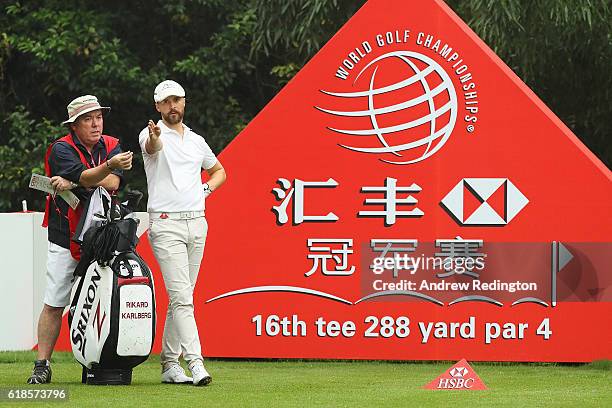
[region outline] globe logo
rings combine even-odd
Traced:
[[[455,89],[449,76],[439,64],[427,56],[412,51],[395,51],[381,55],[366,65],[359,73],[353,82],[352,86],[362,90],[351,92],[333,92],[322,90],[324,94],[334,97],[330,102],[334,107],[314,107],[321,111],[336,116],[343,127],[327,127],[332,131],[342,135],[347,139],[347,143],[338,143],[342,147],[353,151],[378,155],[381,161],[392,164],[412,164],[426,159],[441,149],[452,133],[457,117],[457,98]],[[366,85],[364,78],[370,78]]]

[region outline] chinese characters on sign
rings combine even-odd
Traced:
[[[283,225],[289,221],[288,209],[290,202],[293,202],[293,224],[298,225],[304,222],[334,222],[339,220],[338,216],[331,212],[326,215],[305,215],[305,188],[334,188],[338,186],[338,182],[331,178],[326,181],[319,181],[307,182],[296,178],[293,183],[284,178],[280,178],[276,181],[281,187],[272,190],[280,204],[272,208],[276,216],[278,225]],[[360,217],[379,217],[384,218],[386,227],[395,224],[398,217],[422,217],[425,213],[417,207],[410,210],[399,210],[397,206],[412,206],[417,204],[418,200],[411,195],[402,198],[398,197],[398,193],[417,193],[421,191],[421,187],[414,183],[409,186],[397,186],[397,179],[386,177],[384,186],[365,186],[361,188],[361,193],[383,193],[383,198],[365,198],[365,205],[383,205],[384,210],[363,210],[358,213]]]
[[[365,198],[364,205],[372,206],[381,205],[383,210],[360,210],[357,217],[368,217],[383,218],[385,226],[395,225],[398,217],[422,217],[425,213],[416,206],[419,201],[409,193],[419,193],[422,189],[415,182],[408,186],[399,186],[397,178],[385,177],[384,186],[363,186],[360,191],[369,194],[382,194],[382,198]],[[331,211],[324,215],[306,214],[305,206],[306,190],[315,188],[326,189],[333,189],[340,185],[333,177],[325,181],[305,181],[298,179],[292,181],[280,177],[277,181],[280,187],[272,190],[276,199],[280,204],[272,207],[278,225],[283,225],[290,221],[289,207],[292,203],[292,224],[297,225],[307,222],[336,222],[340,218]],[[326,238],[311,238],[307,243],[310,252],[306,257],[312,261],[312,268],[304,274],[308,277],[319,271],[324,275],[341,276],[352,275],[356,267],[349,265],[348,256],[353,253],[353,240],[349,238],[336,239]],[[440,278],[445,278],[455,274],[465,274],[473,278],[478,278],[478,273],[474,272],[474,265],[468,266],[470,260],[485,255],[475,251],[482,246],[482,240],[466,240],[458,237],[454,239],[437,239],[436,246],[441,250],[434,255],[441,258],[440,267],[444,271],[436,275]],[[397,279],[400,268],[415,274],[418,264],[406,254],[416,251],[418,244],[418,239],[372,239],[370,244],[373,252],[380,253],[378,260],[394,260],[393,265],[389,267],[393,270],[393,277]],[[379,274],[385,269],[375,265],[369,265],[373,272]],[[458,267],[453,260],[464,259],[463,266]],[[405,210],[405,206],[415,206],[409,210]],[[397,196],[408,192],[405,197]]]
[[[420,242],[418,237],[373,237],[356,252],[353,237],[329,237],[306,238],[308,269],[302,273],[307,279],[314,275],[344,277],[353,276],[359,264],[362,268],[362,289],[366,291],[364,299],[371,297],[371,290],[387,296],[410,296],[415,298],[432,300],[437,304],[452,304],[464,301],[484,301],[500,306],[502,302],[489,296],[489,292],[507,291],[512,298],[516,291],[522,291],[522,298],[513,298],[514,304],[529,302],[547,305],[543,298],[546,285],[519,279],[531,279],[532,272],[542,269],[535,264],[526,269],[508,258],[513,251],[506,247],[501,258],[499,248],[493,243],[495,271],[487,270],[485,278],[481,279],[489,252],[484,253],[484,239],[465,239],[460,236],[454,238],[442,237],[432,242]],[[308,190],[321,189],[327,203],[331,202],[339,182],[330,177],[326,180],[308,181],[282,178],[276,179],[279,187],[272,190],[278,204],[271,207],[278,225],[282,227],[288,224],[295,226],[305,223],[334,223],[340,220],[339,216],[314,204]],[[362,204],[373,209],[357,209],[356,218],[372,218],[381,219],[387,228],[397,224],[400,218],[422,218],[425,214],[418,206],[416,195],[423,189],[415,183],[408,184],[387,176],[381,186],[361,186],[358,193],[367,195]],[[484,179],[467,179],[471,184],[482,189],[487,188],[485,198],[490,198],[494,190],[511,185],[508,179]],[[461,208],[461,219],[471,217],[462,202],[465,197],[458,194],[451,203],[447,194],[441,202],[442,209]],[[511,268],[516,281],[509,282],[502,272]],[[481,206],[475,209],[474,213],[482,212],[483,200]],[[445,300],[443,293],[453,297]]]

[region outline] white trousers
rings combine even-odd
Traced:
[[[160,356],[162,365],[178,363],[181,352],[186,363],[202,358],[201,348],[197,327],[194,316],[193,293],[203,255],[208,227],[207,220],[203,217],[188,219],[163,219],[157,218],[151,219],[149,237],[154,254],[161,270],[168,296],[169,302],[162,340],[162,351]]]

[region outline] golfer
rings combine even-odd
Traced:
[[[193,293],[203,255],[208,226],[205,216],[205,199],[224,183],[226,176],[225,170],[203,138],[183,123],[185,108],[185,91],[181,85],[170,79],[157,84],[154,93],[155,106],[162,118],[156,123],[150,120],[138,137],[143,154],[148,187],[148,209],[150,220],[149,236],[152,248],[161,270],[169,299],[169,304],[163,333],[161,358],[162,370],[161,380],[165,383],[192,383],[196,385],[207,385],[213,379],[204,367],[199,336],[194,316]],[[179,362],[181,353],[193,377],[188,377]],[[202,168],[208,173],[209,179],[207,183],[201,183]]]

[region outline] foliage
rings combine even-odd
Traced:
[[[612,119],[610,112],[612,81],[610,70],[612,66],[612,6],[609,0],[453,0],[448,2],[468,24],[534,91],[581,139],[593,151],[610,167],[612,163],[612,146],[608,139],[611,131]]]
[[[297,1],[275,0],[259,0],[254,2],[257,19],[253,40],[253,52],[262,52],[269,57],[274,55],[277,51],[282,50],[283,54],[276,57],[283,57],[281,61],[293,60],[302,65],[318,51],[323,44],[338,30],[339,26],[349,19],[363,2],[351,0],[307,0]]]
[[[108,1],[74,0],[0,0],[0,163],[0,211],[19,210],[21,199],[29,199],[32,208],[42,210],[40,194],[28,191],[26,180],[31,171],[39,170],[46,142],[64,134],[58,124],[66,117],[66,103],[80,94],[91,93],[113,108],[105,123],[105,133],[119,137],[125,149],[140,151],[136,138],[148,119],[159,117],[152,102],[152,90],[157,82],[168,77],[188,84],[186,124],[204,135],[215,152],[220,152],[351,16],[364,2],[360,0],[178,0],[171,2],[156,0]],[[449,4],[606,163],[612,162],[612,151],[605,139],[610,132],[609,104],[612,79],[609,72],[612,43],[610,5],[608,0],[448,0]],[[127,178],[129,187],[145,191],[145,179],[140,162]]]
[[[29,189],[24,189],[28,184],[32,173],[44,174],[44,159],[46,148],[50,141],[49,135],[61,134],[62,130],[60,126],[55,125],[46,119],[39,121],[32,119],[30,114],[26,110],[24,106],[18,106],[15,111],[11,112],[4,120],[6,131],[10,136],[8,143],[0,145],[0,192],[0,208],[14,208],[15,198],[27,200],[31,208],[44,208],[44,196]]]

